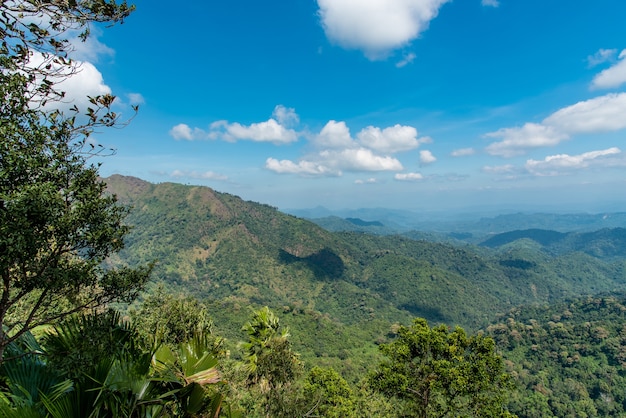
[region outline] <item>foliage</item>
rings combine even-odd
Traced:
[[[117,203],[115,197],[107,194],[104,185],[98,178],[98,167],[87,164],[89,156],[99,152],[88,147],[87,138],[96,127],[117,125],[118,117],[110,110],[114,97],[109,95],[90,98],[92,107],[83,110],[88,117],[79,123],[79,108],[72,109],[69,116],[45,106],[46,102],[58,100],[64,94],[56,88],[63,77],[70,77],[76,69],[66,57],[71,44],[62,37],[69,30],[81,27],[83,40],[89,35],[89,22],[119,22],[132,10],[124,4],[98,0],[73,2],[41,1],[4,1],[0,6],[0,30],[3,40],[0,50],[0,215],[0,275],[2,282],[0,297],[0,361],[4,360],[3,352],[7,345],[35,327],[52,322],[72,313],[120,300],[133,299],[149,277],[150,267],[126,268],[110,268],[103,264],[108,257],[124,247],[123,240],[129,229],[123,222],[128,210]],[[38,63],[37,56],[43,56],[43,64]]]
[[[213,354],[219,355],[222,350],[223,339],[218,337],[212,337],[214,325],[206,306],[193,297],[166,293],[163,287],[159,286],[144,299],[138,309],[130,309],[130,315],[131,321],[137,328],[143,344],[147,346],[156,346],[160,344],[176,346],[183,342],[191,340],[194,335],[202,335],[212,339]]]
[[[626,410],[626,372],[626,298],[622,293],[614,296],[580,298],[551,306],[533,306],[516,309],[503,316],[502,320],[488,327],[487,332],[494,338],[503,354],[509,372],[518,383],[519,390],[511,398],[510,409],[521,417],[570,416],[584,417],[599,416],[622,416]]]
[[[303,390],[305,398],[314,401],[313,412],[316,416],[321,416],[331,418],[346,418],[359,416],[358,404],[355,393],[345,380],[333,369],[324,369],[316,366],[311,369],[307,375]]]
[[[504,408],[505,396],[510,387],[510,377],[505,373],[502,359],[496,354],[494,340],[480,334],[468,337],[462,329],[458,327],[450,333],[445,325],[430,328],[424,319],[417,318],[411,327],[399,327],[396,341],[381,346],[381,350],[387,358],[370,377],[370,384],[380,391],[405,402],[404,416],[429,417],[471,416],[478,417],[502,417],[511,416]]]
[[[293,412],[288,401],[291,385],[300,375],[303,369],[297,354],[292,351],[288,331],[281,328],[278,317],[269,308],[265,307],[254,312],[250,321],[244,327],[249,339],[242,346],[248,374],[247,382],[250,387],[254,387],[263,399],[263,407],[267,417],[292,416]]]
[[[212,346],[206,336],[197,334],[174,349],[162,345],[156,352],[138,350],[139,339],[135,328],[127,324],[114,322],[119,316],[107,313],[68,319],[64,324],[55,327],[43,341],[50,345],[37,350],[52,353],[48,356],[31,354],[34,342],[31,334],[25,333],[19,341],[26,340],[30,351],[23,350],[24,355],[5,361],[2,366],[2,375],[6,382],[0,397],[0,416],[49,416],[57,418],[84,417],[129,417],[202,416],[217,417],[224,405],[222,396],[217,387],[223,382],[217,367],[218,361],[211,352]],[[97,335],[115,344],[112,348],[108,343],[95,343],[93,347],[84,346],[82,339],[86,335],[89,339]],[[69,351],[71,359],[61,362],[59,346]],[[17,341],[7,348],[7,352],[18,350]],[[84,353],[90,362],[81,362],[80,353]],[[96,325],[96,330],[89,330],[90,325]],[[70,367],[82,367],[77,370]]]
[[[269,206],[243,200],[205,187],[169,183],[153,184],[135,178],[116,175],[106,180],[110,191],[135,208],[126,219],[135,226],[127,237],[127,246],[112,261],[134,265],[158,259],[153,275],[157,281],[164,283],[168,292],[192,294],[208,307],[221,335],[232,342],[230,349],[235,352],[234,342],[246,337],[240,330],[250,310],[268,306],[281,316],[281,322],[291,330],[291,343],[304,362],[333,368],[352,383],[357,382],[367,369],[380,358],[376,345],[388,341],[390,323],[408,323],[416,316],[423,317],[433,324],[461,325],[469,332],[485,327],[499,314],[522,304],[552,302],[563,298],[626,289],[625,270],[620,264],[577,253],[553,256],[538,249],[500,249],[430,242],[398,236],[376,236],[360,233],[330,233],[305,220],[284,214]]]

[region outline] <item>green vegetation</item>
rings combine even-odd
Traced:
[[[105,193],[105,186],[98,178],[98,166],[88,165],[88,158],[100,152],[86,141],[94,129],[118,125],[118,117],[110,108],[115,98],[109,94],[90,98],[91,107],[79,110],[75,105],[68,115],[45,105],[63,99],[65,92],[59,90],[59,81],[78,70],[66,56],[71,47],[64,37],[69,29],[84,30],[81,36],[84,41],[89,35],[89,22],[115,23],[123,20],[132,10],[125,5],[102,1],[85,2],[3,1],[0,6],[0,32],[3,38],[0,51],[0,275],[2,282],[0,293],[0,363],[5,359],[3,353],[7,347],[29,331],[85,309],[90,309],[116,301],[131,301],[147,281],[150,271],[149,265],[130,268],[105,264],[108,257],[123,248],[125,236],[129,229],[123,222],[127,209],[117,204],[115,197]]]
[[[95,128],[119,125],[110,95],[89,98],[92,107],[61,112],[46,106],[65,97],[56,77],[70,76],[78,70],[68,58],[67,30],[80,30],[84,41],[93,22],[120,23],[134,9],[125,3],[103,0],[72,2],[17,0],[0,4],[0,138],[0,417],[286,417],[309,416],[346,417],[470,417],[623,416],[626,412],[626,299],[621,293],[597,298],[599,292],[626,292],[626,230],[618,228],[579,233],[532,229],[493,236],[480,246],[459,243],[460,239],[477,239],[473,232],[446,236],[409,232],[405,236],[391,235],[383,223],[355,218],[328,221],[345,232],[329,232],[305,220],[280,213],[276,209],[205,188],[166,183],[157,185],[117,175],[102,182],[89,159],[104,152],[87,140]],[[503,216],[489,225],[492,230],[511,220]],[[142,295],[154,263],[154,280]],[[44,61],[40,66],[30,65],[35,54]]]
[[[521,417],[575,416],[579,417],[622,416],[626,410],[626,372],[626,296],[621,295],[583,298],[550,306],[545,305],[515,309],[501,318],[500,322],[487,327],[487,332],[496,342],[505,359],[508,371],[517,382],[518,390],[513,395],[509,408]]]
[[[371,385],[378,390],[398,399],[397,404],[403,416],[424,418],[429,417],[455,417],[459,416],[494,417],[508,417],[512,416],[504,407],[505,397],[511,386],[510,377],[505,373],[502,359],[496,354],[494,340],[481,334],[469,337],[459,326],[450,333],[444,324],[431,329],[424,319],[416,319],[411,327],[399,327],[398,338],[390,344],[381,345],[381,350],[387,358],[370,377]]]

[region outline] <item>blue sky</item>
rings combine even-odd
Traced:
[[[158,0],[137,0],[137,9],[123,25],[94,31],[95,36],[78,50],[76,58],[85,62],[84,86],[77,79],[75,92],[110,90],[119,97],[118,111],[130,116],[130,103],[140,103],[140,112],[127,128],[99,133],[95,140],[117,149],[117,155],[103,159],[102,174],[132,175],[154,182],[200,184],[284,209],[323,206],[331,208],[381,207],[436,210],[478,207],[591,211],[626,209],[626,24],[626,2],[619,0],[573,1],[533,0],[287,0],[268,2],[245,0],[171,3]]]

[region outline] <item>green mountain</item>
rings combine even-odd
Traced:
[[[512,247],[516,245],[526,245],[523,240],[530,240],[539,245],[538,249],[551,254],[565,254],[575,252],[581,252],[601,259],[622,259],[626,257],[626,228],[604,228],[599,230],[590,232],[573,232],[565,233],[549,230],[533,229],[512,231],[495,235],[482,242],[480,245],[494,248],[505,247]]]
[[[626,410],[626,294],[618,294],[599,297],[586,297],[559,303],[550,306],[544,305],[516,309],[503,316],[499,322],[488,327],[486,332],[494,338],[505,359],[508,370],[517,382],[517,390],[512,398],[510,409],[520,417],[570,417],[624,416]]]
[[[205,187],[169,183],[153,184],[134,178],[115,175],[106,179],[110,191],[134,208],[126,220],[135,227],[128,237],[126,249],[119,254],[120,261],[138,263],[159,260],[153,276],[172,290],[188,292],[208,303],[221,334],[235,341],[241,338],[240,328],[250,315],[249,307],[270,306],[292,330],[293,340],[303,357],[312,356],[328,359],[328,365],[341,359],[343,369],[359,368],[377,353],[375,343],[385,340],[392,323],[407,323],[417,315],[435,323],[458,324],[471,330],[484,326],[498,314],[524,303],[548,302],[565,297],[626,289],[622,263],[611,264],[585,254],[571,253],[554,257],[529,246],[496,251],[483,247],[450,245],[394,235],[379,236],[356,232],[332,233],[309,221],[285,214],[270,206],[252,202]]]

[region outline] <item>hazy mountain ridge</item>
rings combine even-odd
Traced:
[[[626,257],[626,228],[605,228],[600,230],[591,232],[579,232],[561,233],[556,231],[535,229],[512,231],[495,235],[484,241],[480,245],[493,248],[510,246],[520,240],[529,239],[540,245],[542,250],[552,254],[560,255],[575,252],[582,252],[595,257],[610,259]]]
[[[611,264],[590,256],[581,257],[576,253],[554,257],[531,248],[512,248],[496,252],[484,247],[431,242],[394,235],[377,236],[360,232],[332,233],[307,220],[282,213],[270,206],[242,200],[235,196],[199,186],[187,186],[173,183],[151,184],[131,177],[113,176],[107,179],[109,190],[134,207],[127,222],[134,225],[120,258],[131,263],[158,260],[154,278],[167,284],[170,288],[189,292],[209,303],[217,324],[229,329],[224,335],[235,338],[248,312],[245,307],[267,305],[283,313],[285,322],[292,327],[295,342],[303,355],[323,355],[329,358],[350,357],[366,362],[369,355],[376,355],[374,340],[387,334],[390,324],[396,322],[407,323],[416,315],[436,323],[459,324],[470,329],[483,326],[497,315],[523,303],[548,302],[564,297],[626,289],[623,264]],[[361,340],[359,346],[348,342]],[[346,353],[358,349],[354,356]]]
[[[385,229],[362,229],[366,232],[379,233],[384,230],[391,234],[398,233],[406,233],[413,230],[450,235],[463,235],[462,239],[471,242],[479,242],[482,237],[518,230],[538,229],[562,232],[590,232],[605,228],[626,227],[626,212],[582,213],[561,213],[521,212],[497,215],[480,212],[426,212],[422,213],[405,210],[381,209],[383,208],[344,210],[333,211],[320,207],[312,209],[290,209],[289,213],[306,218],[331,231],[342,231],[353,230],[349,223],[343,223],[339,220],[357,217],[367,222],[381,222]]]

